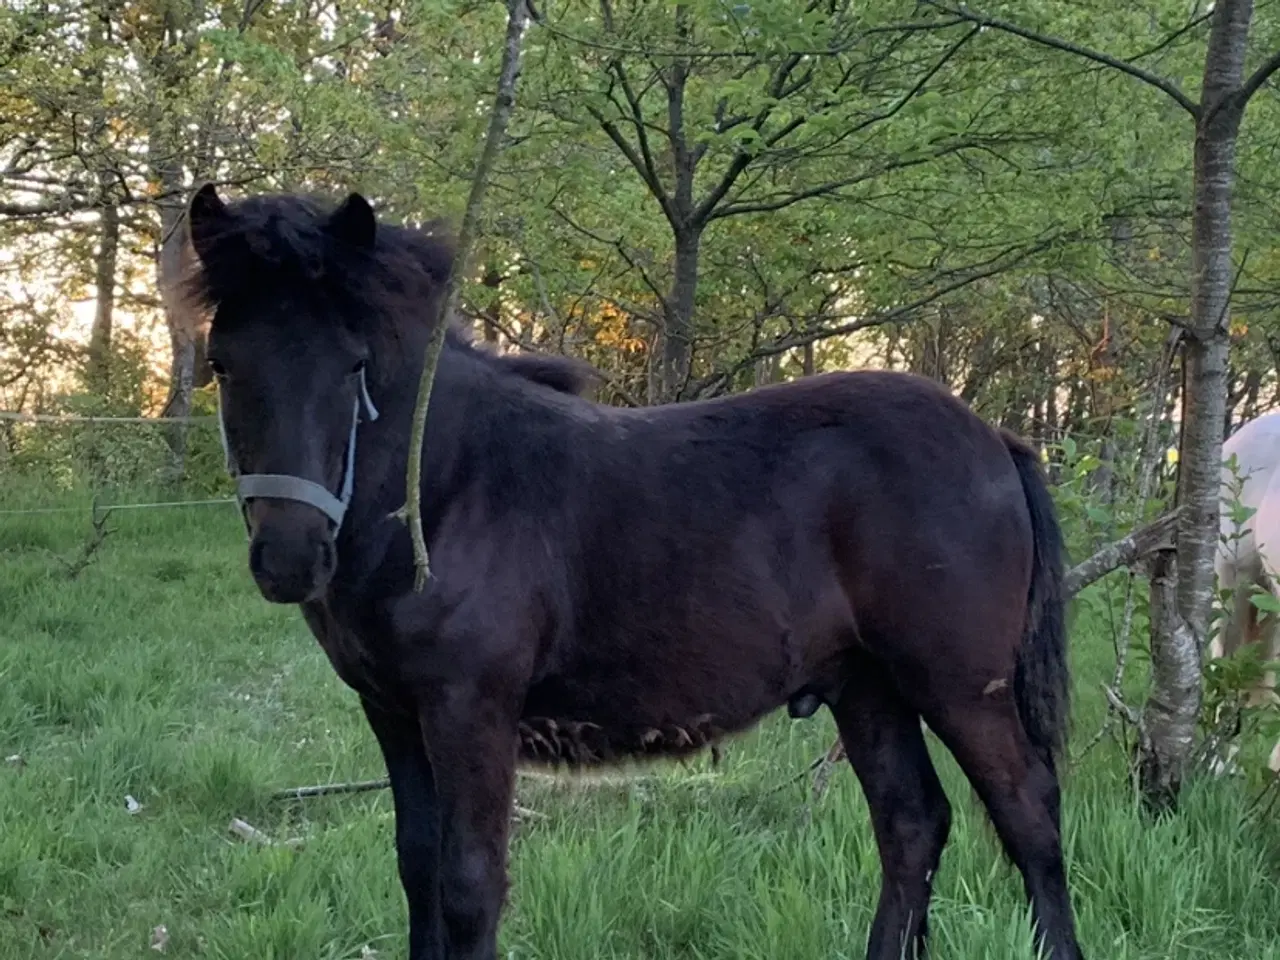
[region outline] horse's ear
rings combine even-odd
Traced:
[[[188,206],[188,227],[193,246],[199,258],[203,261],[208,261],[217,242],[227,231],[232,218],[227,206],[219,196],[213,184],[206,182],[193,195]]]
[[[328,219],[325,229],[330,236],[354,248],[368,250],[373,248],[376,239],[377,227],[376,216],[370,204],[360,193],[352,192],[343,203]]]

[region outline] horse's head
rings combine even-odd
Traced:
[[[316,598],[328,584],[336,568],[335,540],[352,490],[359,423],[377,416],[367,389],[374,352],[369,314],[376,307],[362,294],[373,262],[378,226],[369,204],[356,193],[331,212],[297,196],[256,197],[228,206],[208,184],[195,193],[189,208],[189,230],[200,268],[193,285],[212,312],[207,355],[219,389],[220,412],[229,467],[235,475],[251,541],[249,557],[251,573],[266,600],[293,604]]]

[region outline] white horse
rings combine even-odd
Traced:
[[[1258,608],[1250,601],[1255,585],[1280,599],[1280,585],[1276,579],[1280,558],[1280,411],[1263,415],[1240,428],[1224,443],[1221,488],[1220,540],[1215,566],[1220,588],[1232,590],[1232,598],[1220,631],[1211,643],[1210,652],[1213,657],[1229,656],[1246,644],[1259,643],[1263,660],[1280,659],[1280,617],[1271,614],[1260,621]],[[1254,705],[1276,700],[1274,673],[1269,671],[1247,697]],[[1255,512],[1241,524],[1233,517],[1231,504],[1238,494],[1239,502]],[[1268,765],[1272,771],[1280,772],[1280,741],[1272,750]],[[1229,461],[1234,453],[1237,467],[1233,473]]]

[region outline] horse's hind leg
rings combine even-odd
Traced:
[[[1075,935],[1060,838],[1060,792],[1056,772],[1032,748],[1016,710],[1011,690],[1006,686],[980,696],[952,697],[926,716],[932,728],[953,753],[987,809],[1006,852],[1022,874],[1047,960],[1079,960],[1082,956]]]
[[[868,940],[867,960],[913,960],[926,954],[927,918],[932,882],[950,829],[950,806],[932,764],[922,734],[919,714],[900,697],[889,674],[869,657],[850,671],[852,676],[832,709],[845,749],[867,799],[882,864],[882,883],[879,902]]]

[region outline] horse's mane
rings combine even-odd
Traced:
[[[294,194],[257,195],[226,204],[225,226],[204,244],[203,256],[190,255],[190,267],[179,286],[178,296],[197,313],[207,313],[223,302],[259,296],[281,288],[323,288],[345,301],[343,316],[394,356],[417,338],[441,295],[455,256],[455,247],[442,219],[433,220],[416,229],[378,221],[375,245],[366,249],[335,241],[325,228],[335,208],[316,197]],[[445,349],[464,351],[488,366],[564,393],[582,394],[598,375],[588,364],[566,357],[532,353],[500,354],[477,345],[457,317],[449,317]]]

